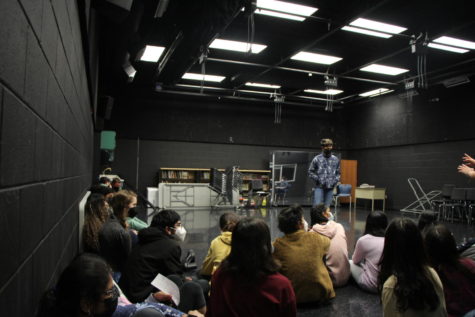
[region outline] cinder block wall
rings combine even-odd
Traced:
[[[58,274],[78,251],[78,203],[91,182],[93,131],[77,3],[71,0],[0,0],[0,198],[0,304],[2,316],[33,316],[42,292],[56,281]]]

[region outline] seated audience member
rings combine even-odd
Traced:
[[[106,200],[108,200],[112,197],[115,192],[112,188],[100,185],[94,185],[90,187],[91,194],[98,194],[103,195]]]
[[[232,231],[233,231],[236,224],[239,220],[239,216],[232,212],[228,212],[221,215],[219,221],[220,228],[222,233],[212,241],[206,257],[203,262],[203,265],[200,274],[205,277],[210,277],[219,264],[227,257],[230,252],[231,248]]]
[[[132,230],[139,231],[143,229],[148,227],[148,224],[137,217],[137,213],[136,209],[137,205],[137,194],[132,191],[128,190],[123,190],[120,192],[123,192],[134,198],[134,203],[131,204],[126,218],[126,222],[128,226],[128,228]]]
[[[127,259],[131,251],[132,243],[131,234],[129,231],[126,221],[129,209],[134,207],[136,203],[136,197],[129,195],[129,193],[125,191],[120,191],[113,196],[110,200],[110,204],[113,210],[113,213],[107,221],[103,225],[99,233],[100,254],[106,259],[114,272],[113,278],[117,282],[120,278],[120,273],[124,270]]]
[[[128,260],[119,284],[126,295],[133,302],[141,302],[148,298],[151,300],[163,301],[162,293],[150,284],[159,273],[172,279],[180,288],[181,299],[178,307],[180,310],[187,311],[193,309],[197,309],[203,313],[206,309],[206,304],[202,287],[207,287],[207,282],[204,281],[200,283],[189,281],[184,282],[180,275],[183,273],[183,266],[181,262],[181,249],[179,240],[183,241],[185,237],[186,231],[181,224],[180,216],[173,210],[164,209],[155,215],[150,226],[140,231],[138,235],[138,244],[134,246],[133,250]]]
[[[289,279],[292,283],[296,297],[298,303],[315,302],[324,302],[336,296],[335,294],[330,276],[323,259],[329,250],[330,244],[330,239],[325,236],[311,232],[307,232],[306,222],[303,216],[302,206],[294,205],[284,209],[279,213],[278,222],[278,227],[285,235],[275,240],[273,257],[281,264],[280,272]]]
[[[423,236],[424,236],[427,231],[433,226],[437,224],[437,214],[434,212],[430,210],[426,210],[426,211],[421,212],[418,222],[418,228]]]
[[[406,218],[395,218],[387,229],[385,236],[384,249],[381,261],[381,271],[379,277],[379,284],[384,316],[425,316],[430,317],[447,316],[443,289],[442,284],[436,272],[429,265],[425,250],[422,236],[413,220]]]
[[[99,237],[99,233],[103,225],[110,215],[108,210],[109,206],[102,195],[96,194],[91,194],[88,198],[85,206],[84,215],[84,223],[82,231],[83,248],[85,252],[89,252],[99,254],[100,252]]]
[[[380,259],[384,246],[384,236],[388,221],[386,216],[383,212],[377,211],[369,213],[366,219],[366,223],[364,235],[360,238],[357,241],[350,265],[351,273],[354,279],[361,288],[367,291],[375,293],[378,291],[378,277],[380,269]]]
[[[191,316],[162,304],[149,304],[145,303],[133,305],[127,302],[127,299],[120,295],[120,291],[114,284],[110,274],[111,272],[109,267],[103,259],[93,254],[84,253],[76,257],[60,275],[58,282],[54,288],[45,292],[40,304],[37,317],[70,317],[85,316],[106,317],[110,316],[115,317],[168,317],[203,316],[197,312],[190,311]]]
[[[108,176],[104,176],[99,178],[99,183],[101,186],[105,186],[106,187],[111,188],[111,181]]]
[[[290,282],[286,277],[278,273],[278,266],[272,256],[272,248],[269,228],[262,219],[249,217],[239,221],[234,229],[230,254],[221,264],[212,276],[210,298],[206,316],[211,317],[245,317],[254,317],[271,316],[296,317],[296,306],[295,295]]]
[[[325,262],[330,274],[334,287],[339,287],[344,285],[347,283],[351,273],[348,255],[347,240],[345,231],[342,225],[333,221],[328,219],[329,209],[324,204],[320,204],[311,209],[311,222],[313,225],[311,231],[321,234],[331,239],[328,253]]]
[[[111,185],[112,189],[117,192],[121,190],[122,190],[122,180],[120,178],[116,177],[112,179]]]
[[[471,238],[469,239],[463,243],[457,246],[457,250],[461,257],[469,258],[475,261],[475,238]]]
[[[443,285],[447,311],[449,316],[462,316],[471,311],[475,314],[475,262],[467,258],[461,258],[457,251],[455,239],[450,231],[444,225],[440,224],[429,229],[425,236],[425,245],[430,262],[437,272],[441,280]]]

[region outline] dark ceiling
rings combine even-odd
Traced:
[[[252,0],[131,0],[115,1],[109,0],[92,3],[99,14],[100,28],[100,93],[118,98],[124,95],[135,98],[152,97],[164,94],[197,94],[254,100],[269,100],[269,95],[273,90],[243,86],[247,82],[267,83],[281,86],[277,93],[283,95],[286,103],[301,104],[326,104],[326,95],[308,94],[304,89],[325,90],[324,74],[338,77],[338,89],[345,91],[333,97],[337,105],[349,104],[361,100],[360,93],[379,88],[395,89],[395,93],[407,93],[403,82],[415,79],[416,90],[439,85],[445,80],[460,76],[470,78],[475,71],[475,50],[460,54],[418,46],[416,53],[411,53],[410,40],[411,35],[427,34],[430,40],[443,35],[475,41],[475,15],[466,1],[457,0],[447,1],[362,0],[358,1],[340,0],[317,1],[299,0],[287,0],[293,3],[316,7],[320,9],[314,15],[301,22],[250,13],[252,9]],[[346,25],[360,17],[406,27],[407,31],[386,39],[340,30]],[[210,48],[204,63],[200,63],[199,58],[214,38],[246,42],[253,37],[255,43],[264,44],[268,47],[259,54],[248,54]],[[341,57],[341,61],[329,66],[293,60],[289,58],[302,50]],[[202,73],[225,76],[221,83],[203,83],[207,87],[216,87],[219,89],[201,89],[185,85],[200,86],[201,82],[181,79],[184,72]],[[158,45],[167,47],[158,63],[136,61],[137,53],[146,45]],[[363,72],[359,69],[373,63],[405,68],[411,71],[395,76]],[[123,69],[128,62],[138,71],[133,80],[129,80]],[[426,56],[426,72],[417,71],[417,56]],[[421,72],[427,75],[427,87],[418,87],[418,76]],[[162,17],[154,18],[158,6],[165,10]],[[249,90],[267,91],[267,94],[250,93]]]

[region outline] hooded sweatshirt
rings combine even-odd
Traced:
[[[345,231],[342,225],[334,221],[330,221],[325,224],[316,224],[312,227],[311,231],[321,234],[331,239],[328,255],[326,255],[326,264],[330,272],[330,274],[334,287],[342,286],[346,284],[351,274],[348,255],[347,242]]]
[[[220,263],[229,255],[231,248],[232,232],[226,231],[217,237],[212,241],[206,257],[203,262],[203,266],[199,274],[208,276],[212,275],[215,267],[219,266]]]

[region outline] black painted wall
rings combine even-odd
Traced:
[[[283,105],[282,124],[274,124],[274,107],[272,103],[251,104],[213,99],[180,97],[162,98],[152,101],[126,101],[114,107],[112,119],[108,124],[108,129],[117,131],[118,138],[113,171],[125,178],[141,192],[145,192],[147,186],[157,186],[155,175],[160,167],[188,167],[205,168],[214,167],[223,168],[228,166],[237,165],[244,169],[269,169],[270,152],[274,150],[292,150],[315,151],[320,149],[320,138],[333,136],[337,147],[344,141],[344,130],[339,127],[340,116],[336,113],[327,113],[318,108],[295,108]]]
[[[411,101],[394,95],[375,98],[363,103],[345,108],[344,114],[347,131],[348,159],[358,160],[358,184],[365,183],[373,184],[379,187],[386,187],[388,191],[388,207],[399,209],[414,201],[415,197],[407,182],[407,178],[412,177],[417,178],[425,191],[440,189],[444,183],[451,183],[461,187],[470,187],[475,185],[456,172],[456,168],[460,163],[464,152],[475,154],[475,112],[473,91],[474,85],[469,84],[448,89],[439,84],[428,91],[423,91]]]
[[[0,250],[0,304],[2,316],[33,316],[42,292],[56,281],[57,275],[78,252],[78,203],[91,183],[93,137],[89,98],[80,31],[77,1],[55,0],[1,0],[0,5],[0,112]]]

